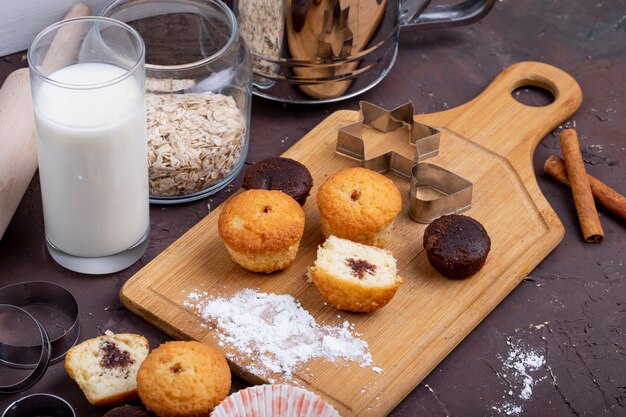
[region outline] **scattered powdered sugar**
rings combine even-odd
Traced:
[[[516,415],[520,415],[522,411],[523,410],[521,406],[513,404],[508,402],[504,402],[504,403],[498,406],[492,406],[492,409],[496,411],[500,414],[509,415],[507,416]]]
[[[513,343],[510,338],[506,341],[510,349],[506,358],[499,357],[502,362],[502,373],[497,374],[500,378],[507,382],[508,388],[501,403],[491,406],[491,409],[496,411],[502,415],[512,416],[520,415],[523,411],[523,406],[519,400],[524,401],[530,400],[532,396],[534,387],[536,383],[547,378],[546,375],[539,377],[537,375],[543,368],[545,364],[545,358],[534,349],[524,347],[519,344]]]
[[[535,350],[525,350],[521,347],[512,343],[510,339],[507,342],[510,348],[508,356],[504,362],[504,369],[511,371],[513,380],[517,381],[521,381],[522,390],[519,394],[519,399],[527,400],[531,398],[534,386],[536,382],[532,374],[540,369],[545,363],[544,355],[539,355]]]
[[[345,320],[340,326],[320,325],[291,295],[260,293],[248,288],[235,293],[231,298],[209,296],[205,293],[190,293],[184,304],[196,310],[209,326],[215,329],[221,345],[231,348],[233,352],[225,352],[231,361],[245,356],[252,364],[249,370],[261,377],[267,377],[271,374],[282,374],[286,377],[291,376],[296,367],[314,358],[321,357],[333,362],[346,360],[356,362],[362,367],[370,367],[373,362],[367,343],[359,338],[357,333],[353,333],[354,325]],[[383,369],[376,367],[371,367],[374,372],[380,373]]]

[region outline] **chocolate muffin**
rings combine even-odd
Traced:
[[[301,163],[288,158],[278,157],[271,157],[262,160],[250,166],[246,169],[242,188],[246,190],[253,189],[276,190],[282,191],[292,197],[302,206],[305,202],[310,192],[313,182],[312,177],[308,169]]]
[[[445,215],[435,220],[426,228],[423,238],[423,245],[431,265],[441,274],[451,279],[463,279],[475,274],[483,267],[490,249],[491,243],[489,236],[481,223],[470,217],[461,215]]]
[[[154,417],[154,414],[148,412],[145,408],[136,406],[130,406],[126,405],[128,406],[117,407],[107,412],[103,417]]]

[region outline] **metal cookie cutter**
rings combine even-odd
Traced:
[[[407,179],[411,179],[411,168],[415,163],[437,155],[439,151],[439,145],[440,131],[432,127],[418,123],[413,121],[413,104],[408,102],[392,110],[387,110],[366,101],[360,101],[361,120],[343,127],[339,129],[336,149],[338,153],[359,161],[362,166],[380,173],[392,172]],[[362,135],[362,131],[365,126],[372,128],[380,132],[387,133],[400,128],[407,127],[409,136],[408,141],[416,147],[416,153],[414,158],[407,158],[391,149],[386,152],[368,159],[365,158],[365,145]]]
[[[343,10],[339,0],[334,0],[332,7],[332,11],[326,10],[324,12],[323,29],[318,38],[318,46],[317,57],[324,59],[334,59],[349,56],[352,50],[354,34],[349,28],[348,19],[350,11],[350,5]],[[341,43],[339,51],[336,53],[330,40],[333,29],[337,31]],[[338,69],[336,65],[328,68],[333,72],[336,73]]]
[[[411,181],[409,196],[410,205],[409,210],[410,217],[416,222],[429,223],[442,215],[462,212],[471,207],[471,203],[473,184],[453,173],[433,164],[421,163],[426,159],[439,154],[440,130],[413,121],[413,104],[408,102],[392,110],[387,110],[366,101],[360,101],[361,121],[339,128],[336,149],[338,153],[359,161],[362,167],[381,173],[391,172]],[[409,142],[415,145],[416,151],[414,159],[408,158],[394,151],[390,145],[390,151],[365,159],[365,143],[362,136],[364,125],[384,133],[408,126]]]
[[[461,213],[471,207],[473,186],[471,182],[445,169],[431,163],[420,163],[412,166],[411,185],[409,193],[410,199],[409,215],[415,221],[421,223],[430,223],[442,215]]]
[[[76,417],[75,413],[71,405],[62,398],[51,394],[43,393],[39,393],[26,396],[12,403],[5,411],[1,417],[23,417],[42,416],[65,417]]]
[[[26,339],[33,337],[41,342],[38,348],[38,359],[36,359],[36,365],[32,371],[22,378],[18,378],[17,382],[6,383],[7,371],[0,372],[0,394],[14,394],[25,390],[31,387],[39,381],[43,376],[48,367],[51,356],[51,346],[49,336],[45,329],[32,315],[22,308],[9,304],[0,304],[0,348],[0,358],[10,358],[14,361],[20,358],[20,350],[21,346],[16,346],[5,342],[10,341],[16,344]]]
[[[0,304],[6,304],[16,306],[26,310],[35,317],[36,321],[45,328],[50,335],[51,351],[50,364],[61,360],[69,349],[75,345],[78,339],[80,329],[79,322],[79,309],[77,300],[67,289],[54,283],[41,281],[20,283],[0,288]],[[2,350],[0,357],[0,362],[8,366],[25,369],[36,367],[41,353],[41,344],[35,344],[14,346],[9,343],[0,343]]]

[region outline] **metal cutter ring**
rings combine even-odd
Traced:
[[[442,215],[462,212],[471,207],[473,184],[452,172],[433,164],[421,162],[426,159],[439,154],[440,130],[413,121],[413,104],[408,102],[392,110],[387,110],[366,101],[360,101],[361,121],[339,128],[336,149],[339,154],[358,160],[361,166],[383,174],[391,171],[395,174],[411,181],[409,196],[409,216],[415,221],[421,223],[429,223]],[[416,153],[413,159],[403,156],[393,150],[365,159],[365,143],[362,136],[362,130],[365,125],[383,133],[407,126],[409,133],[409,141],[416,146]],[[425,186],[430,190],[430,196],[424,194]]]
[[[38,357],[36,365],[32,371],[24,378],[16,383],[4,385],[0,385],[0,394],[12,394],[21,392],[31,387],[35,384],[42,378],[48,367],[51,356],[51,344],[48,334],[43,326],[29,313],[25,310],[17,306],[9,304],[0,304],[0,314],[20,314],[25,318],[33,321],[39,331],[41,338],[41,343],[38,347]],[[13,360],[20,355],[20,347],[0,342],[0,359],[10,356]]]
[[[62,334],[51,340],[52,351],[51,364],[61,360],[69,349],[75,345],[78,340],[80,331],[79,322],[79,308],[77,300],[68,290],[61,286],[50,282],[37,281],[14,284],[0,288],[0,304],[9,304],[24,308],[30,305],[46,305],[51,306],[71,319],[71,323]],[[25,369],[37,367],[41,345],[32,345],[30,346],[13,346],[12,349],[7,349],[4,356],[0,357],[0,362],[12,367]]]

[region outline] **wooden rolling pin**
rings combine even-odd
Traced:
[[[37,168],[37,158],[34,122],[28,68],[24,68],[11,73],[0,89],[0,156],[0,239],[1,239]],[[70,32],[60,30],[53,41],[43,64],[47,68],[54,68],[67,59],[68,41],[73,48],[72,39],[76,39]],[[90,8],[84,4],[79,3],[70,9],[64,19],[90,15]]]

